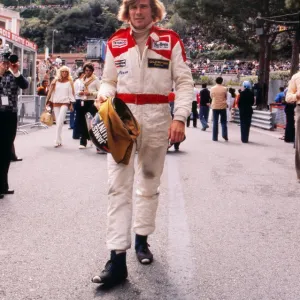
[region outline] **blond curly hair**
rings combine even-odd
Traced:
[[[73,80],[71,76],[70,70],[67,66],[63,66],[59,69],[58,69],[56,78],[55,79],[59,81],[62,81],[62,76],[61,74],[63,71],[67,71],[68,73],[68,77],[67,77],[70,82],[73,82]]]
[[[159,0],[149,0],[152,12],[152,18],[154,22],[158,22],[164,19],[166,12],[164,4]],[[129,7],[137,2],[137,0],[123,0],[118,13],[118,20],[128,23],[130,19],[129,14]]]

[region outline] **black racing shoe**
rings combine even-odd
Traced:
[[[153,260],[153,255],[149,249],[150,245],[147,242],[147,236],[136,235],[135,247],[136,253],[138,259],[141,264],[151,264]]]
[[[109,286],[113,286],[118,284],[125,280],[128,276],[128,273],[126,263],[126,252],[118,254],[117,255],[115,251],[111,251],[111,259],[107,262],[103,271],[98,275],[93,277],[92,280],[93,283],[101,284]]]

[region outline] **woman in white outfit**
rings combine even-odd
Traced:
[[[75,95],[74,90],[73,81],[70,75],[70,71],[68,67],[64,66],[58,70],[57,77],[53,81],[50,88],[49,93],[50,94],[48,98],[47,105],[50,105],[53,109],[55,115],[56,121],[56,137],[54,147],[58,147],[62,145],[62,141],[61,134],[67,111],[71,104],[75,102]]]

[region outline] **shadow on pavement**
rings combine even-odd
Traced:
[[[167,151],[167,155],[187,155],[188,153],[188,152],[180,150],[178,151],[176,151],[172,149]]]

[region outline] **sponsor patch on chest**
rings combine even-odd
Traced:
[[[116,60],[115,63],[116,67],[119,68],[126,67],[126,60]]]
[[[112,48],[123,48],[127,46],[128,44],[128,40],[124,38],[117,38],[119,39],[114,39],[112,42]]]
[[[167,50],[165,51],[171,50],[171,37],[168,35],[164,36],[160,36],[159,38],[159,41],[156,41],[152,40],[152,42],[151,49],[156,50]]]
[[[169,63],[171,63],[167,60],[157,59],[153,59],[149,58],[148,61],[148,68],[154,68],[165,69],[169,69]]]

